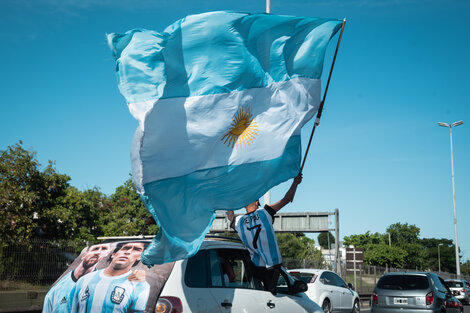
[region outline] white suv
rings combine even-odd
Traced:
[[[292,278],[283,268],[278,281],[276,295],[264,290],[261,282],[254,278],[249,253],[239,240],[224,238],[215,236],[204,241],[198,253],[191,258],[148,268],[140,262],[141,253],[151,241],[138,238],[119,238],[119,242],[101,243],[85,248],[82,252],[50,289],[44,302],[43,313],[66,312],[76,313],[85,311],[91,313],[116,312],[176,313],[201,312],[237,313],[246,312],[286,312],[290,313],[301,312],[323,313],[320,307],[304,294],[308,287],[305,282]]]
[[[332,271],[319,269],[290,269],[289,273],[296,278],[301,279],[308,284],[308,290],[306,293],[311,299],[321,305],[324,312],[326,313],[337,312],[335,313],[344,312],[360,313],[360,305],[359,296],[357,292],[353,290],[351,284],[346,284],[342,278]]]
[[[263,290],[262,283],[253,278],[249,253],[241,243],[213,238],[207,238],[196,255],[186,260],[176,262],[157,302],[157,312],[230,312],[234,313],[243,312],[309,312],[322,313],[321,308],[307,297],[304,292],[308,289],[304,282],[293,279],[283,268],[277,287],[277,295],[273,295],[269,292]]]

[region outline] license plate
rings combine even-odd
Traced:
[[[406,298],[394,298],[394,304],[408,304],[408,299]]]

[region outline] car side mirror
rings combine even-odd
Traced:
[[[354,290],[354,288],[352,284],[350,283],[348,283],[348,288],[352,290]]]
[[[299,280],[295,280],[293,286],[293,293],[295,294],[303,292],[306,292],[308,289],[308,285],[303,281]]]

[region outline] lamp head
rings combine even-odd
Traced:
[[[455,122],[451,124],[452,127],[457,126],[463,124],[463,121],[461,120],[456,122]]]
[[[450,125],[446,123],[440,122],[438,122],[438,125],[441,126],[446,127],[450,127]]]

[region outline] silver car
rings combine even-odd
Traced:
[[[461,313],[461,307],[454,305],[448,305],[448,303],[453,301],[460,304],[458,300],[453,297],[451,292],[441,277],[434,273],[424,272],[397,272],[395,273],[386,273],[379,279],[371,297],[371,313],[445,313]]]
[[[446,284],[453,293],[454,296],[462,302],[468,304],[470,303],[470,284],[466,280],[452,279],[448,279],[444,281],[446,282]]]

